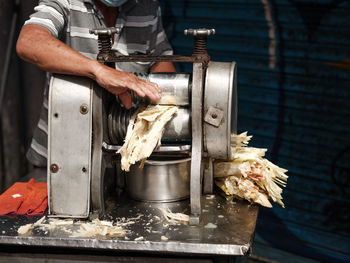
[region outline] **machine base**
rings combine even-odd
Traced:
[[[258,207],[245,201],[226,201],[221,196],[210,196],[202,196],[202,215],[200,225],[196,226],[182,225],[170,225],[164,219],[158,207],[168,208],[173,212],[179,212],[189,214],[190,210],[189,200],[170,203],[149,203],[134,201],[125,196],[107,202],[106,213],[102,219],[115,221],[124,218],[135,218],[135,224],[126,226],[128,240],[113,238],[78,238],[70,237],[68,233],[56,229],[45,233],[39,230],[34,230],[30,236],[18,236],[17,229],[22,225],[35,222],[41,217],[31,217],[19,216],[12,218],[4,216],[0,217],[0,248],[8,245],[15,246],[57,248],[66,248],[82,250],[96,250],[114,251],[120,253],[130,252],[171,254],[176,255],[219,255],[242,256],[248,254],[252,245],[258,211]],[[168,237],[168,241],[161,241],[162,236]]]

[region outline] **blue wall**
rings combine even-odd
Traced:
[[[194,27],[216,28],[217,34],[208,40],[209,53],[214,61],[236,61],[238,65],[238,82],[239,104],[238,129],[254,135],[252,146],[269,148],[267,157],[280,166],[287,168],[290,176],[287,188],[284,192],[286,208],[261,209],[256,232],[272,246],[325,262],[350,262],[350,185],[350,73],[350,1],[322,0],[274,0],[189,0],[185,1],[163,0],[164,24],[176,54],[190,55],[192,50],[192,38],[183,35],[183,29]],[[183,71],[190,71],[190,67],[184,66]]]

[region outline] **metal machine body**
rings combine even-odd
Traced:
[[[132,113],[119,105],[117,100],[94,82],[84,78],[64,76],[54,76],[51,82],[49,102],[49,150],[48,155],[49,215],[63,217],[88,217],[92,213],[96,215],[103,213],[109,178],[114,178],[118,165],[115,151],[121,146],[129,119]],[[91,30],[99,36],[101,51],[98,57],[98,61],[111,65],[116,62],[149,61],[155,62],[164,61],[193,63],[192,80],[188,74],[162,73],[138,76],[157,83],[163,92],[163,99],[158,103],[165,104],[172,104],[180,106],[178,114],[168,123],[163,139],[167,139],[155,153],[159,156],[171,155],[191,158],[190,171],[190,224],[198,225],[200,221],[202,192],[211,193],[213,189],[213,180],[212,163],[214,159],[229,158],[231,154],[231,145],[230,138],[231,132],[236,132],[237,106],[236,81],[236,62],[211,62],[206,50],[206,37],[216,31],[203,29],[185,31],[184,33],[195,36],[195,47],[192,56],[148,56],[142,55],[116,56],[110,49],[110,35],[118,32],[118,28]]]

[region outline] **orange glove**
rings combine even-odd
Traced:
[[[27,196],[22,203],[17,212],[17,214],[23,215],[26,214],[33,214],[34,211],[39,207],[40,207],[44,200],[47,199],[47,184],[45,183],[38,183],[33,179],[31,179],[27,184],[28,193]]]
[[[28,183],[24,183],[18,182],[13,185],[0,196],[0,215],[13,214],[25,214],[36,215],[43,214],[47,207],[47,183],[37,183],[34,179],[30,179]]]

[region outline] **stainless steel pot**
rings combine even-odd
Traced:
[[[152,202],[170,202],[188,198],[190,194],[190,165],[191,161],[190,157],[185,159],[178,159],[174,160],[169,159],[157,160],[147,160],[142,170],[139,168],[139,164],[132,165],[130,168],[130,172],[126,174],[127,190],[129,194],[133,199]]]

